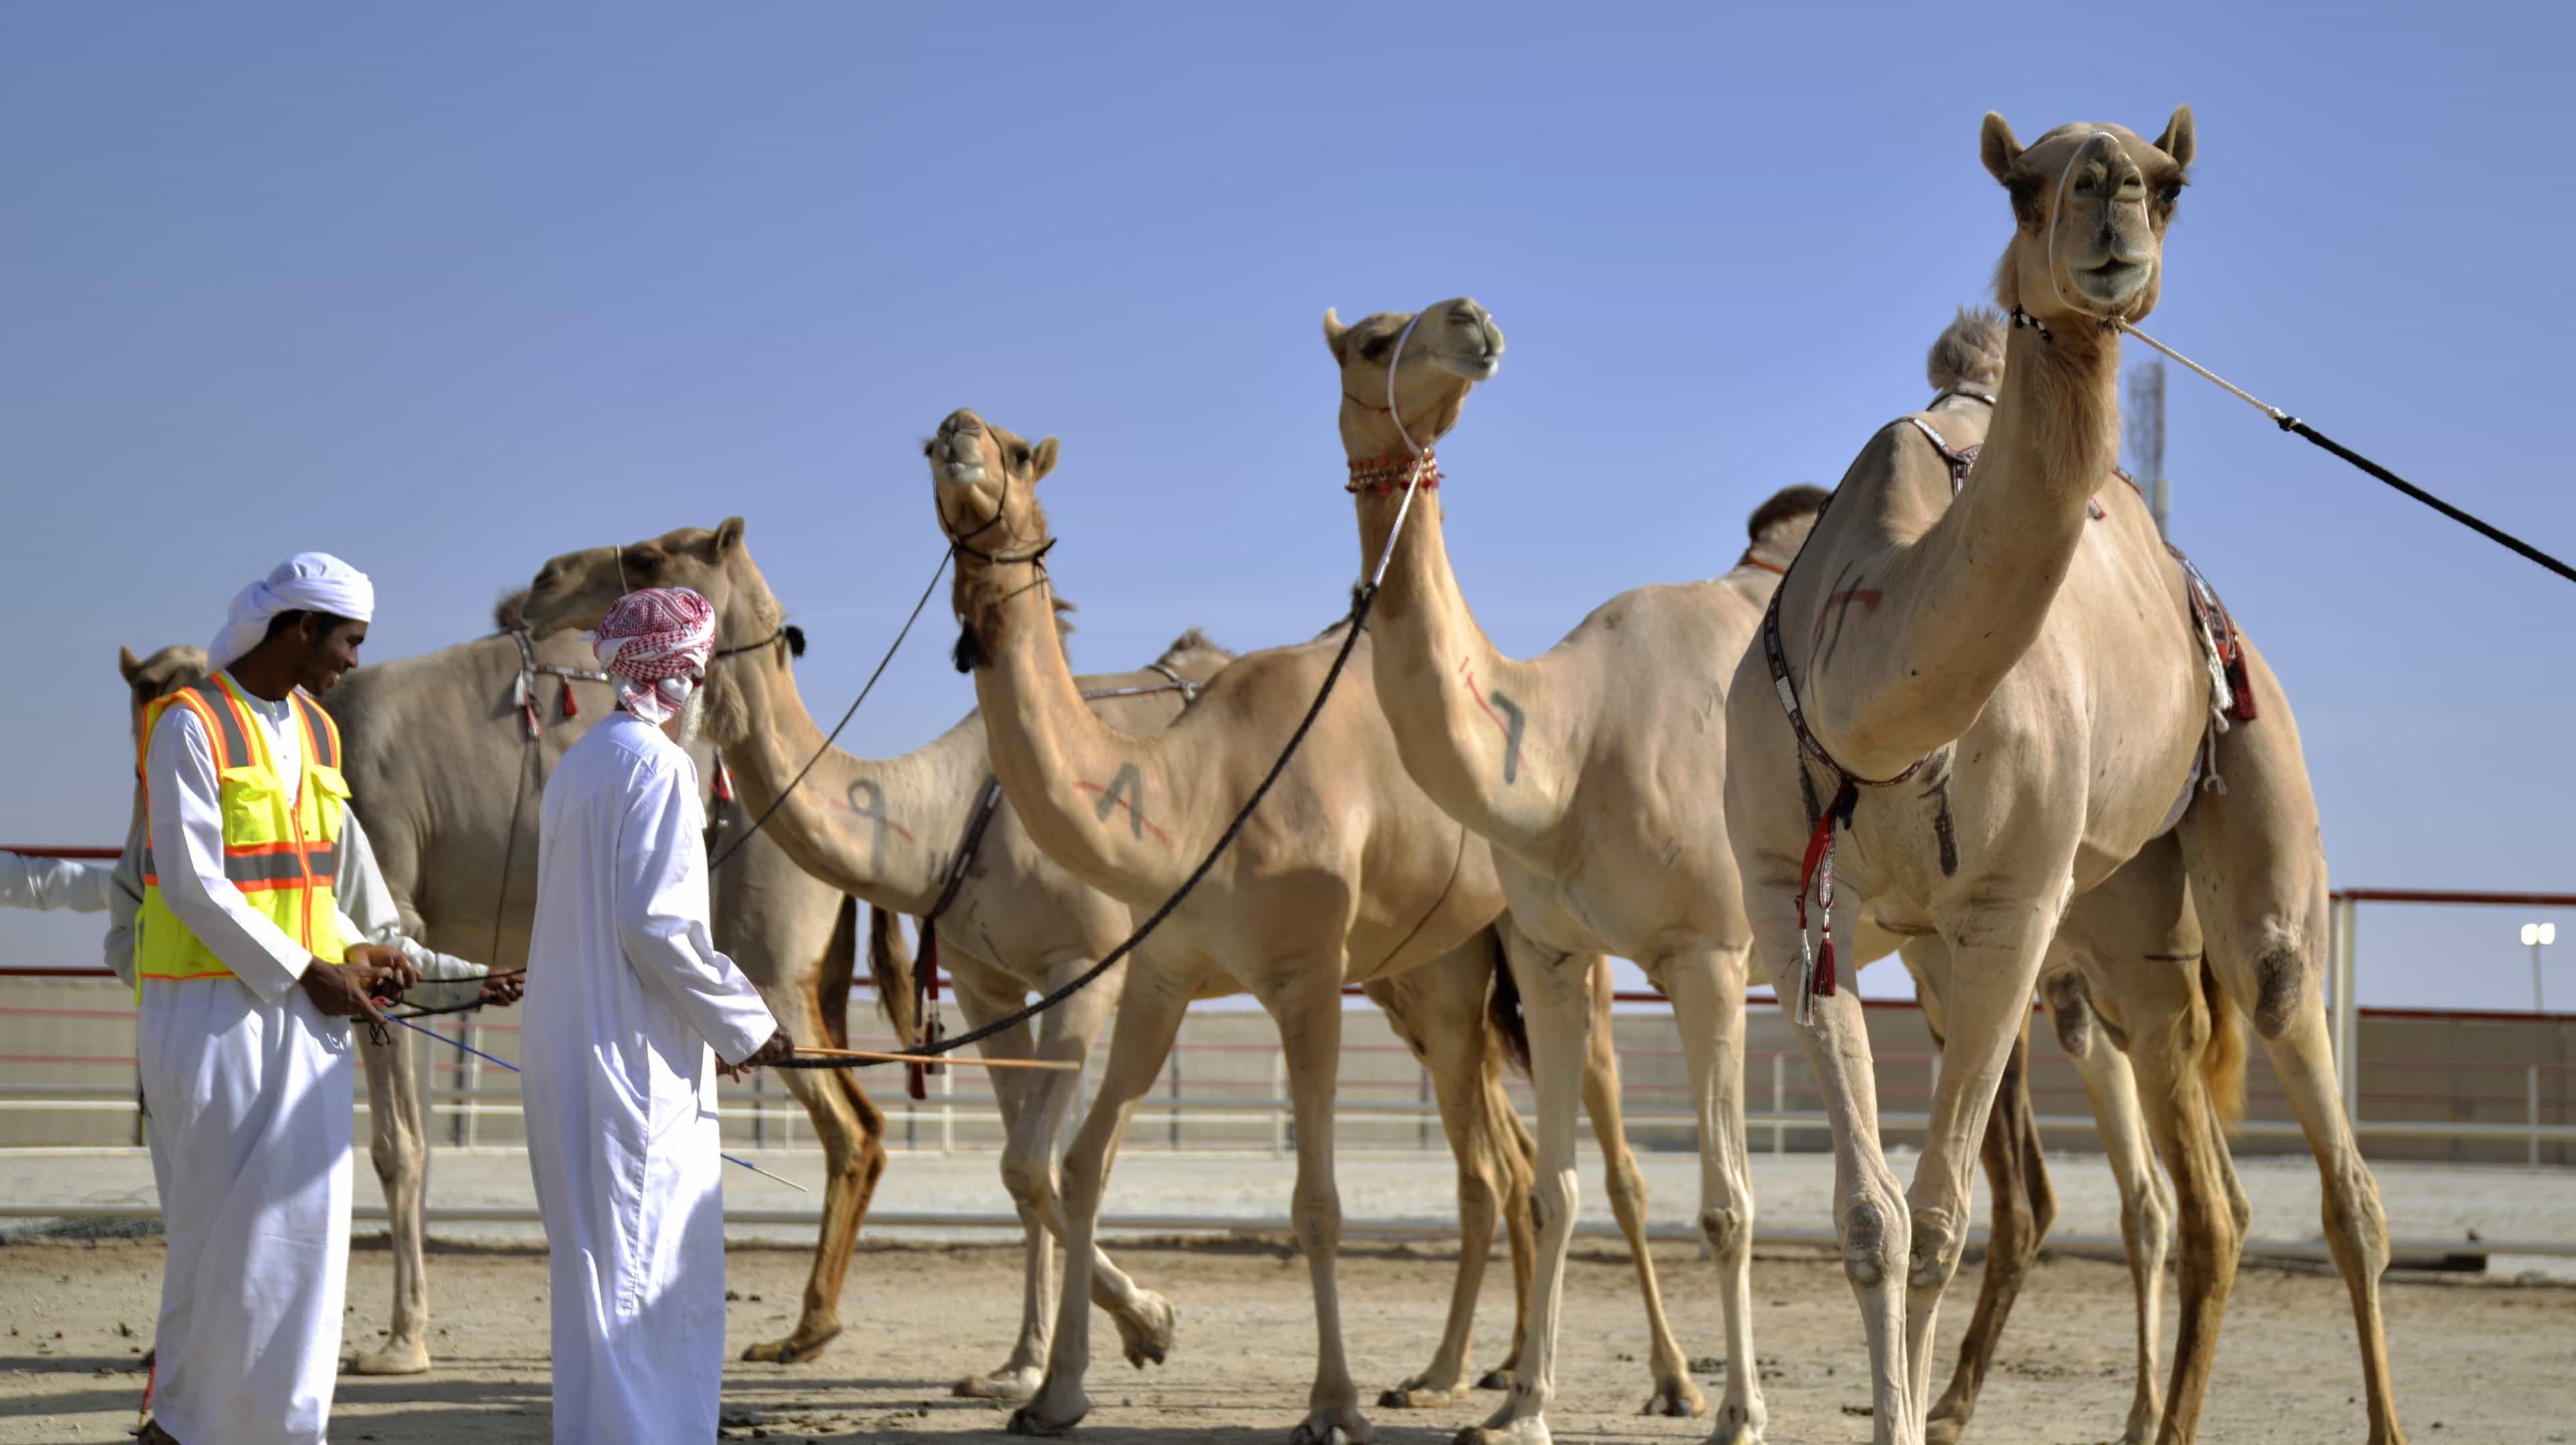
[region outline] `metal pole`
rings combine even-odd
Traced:
[[[1168,1094],[1171,1104],[1168,1132],[1169,1148],[1176,1153],[1180,1150],[1182,1141],[1182,1102],[1184,1094],[1182,1045],[1176,1039],[1168,1060],[1169,1077]]]
[[[1785,1113],[1785,1084],[1784,1055],[1775,1051],[1771,1058],[1771,1108],[1776,1120]],[[1785,1154],[1785,1125],[1775,1122],[1772,1126],[1772,1153],[1776,1156]]]
[[[1273,1122],[1271,1151],[1275,1157],[1284,1156],[1287,1146],[1288,1115],[1285,1108],[1274,1104],[1272,1111]],[[1286,1089],[1284,1059],[1284,1051],[1271,1054],[1271,1096],[1274,1101],[1284,1096]]]
[[[2342,904],[2342,924],[2334,959],[2333,1041],[2347,1119],[2356,1123],[2360,1117],[2360,1061],[2358,1057],[2356,975],[2357,971],[2357,901],[2348,898]]]
[[[2540,1123],[2540,1068],[2535,1061],[2527,1070],[2527,1123],[2531,1132],[2528,1137],[2528,1163],[2535,1168],[2540,1164],[2541,1143],[2538,1131]],[[2543,990],[2542,945],[2536,937],[2531,946],[2535,1017],[2545,1028],[2545,1007]]]

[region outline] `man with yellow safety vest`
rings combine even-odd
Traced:
[[[352,1054],[348,1018],[380,1018],[377,1001],[417,981],[416,967],[394,948],[363,941],[342,918],[333,889],[347,797],[336,727],[315,700],[356,664],[374,605],[368,578],[327,553],[303,553],[243,590],[209,652],[214,672],[150,706],[141,745],[148,832],[133,953],[138,989],[138,1060],[168,1246],[156,1344],[155,1417],[140,1437],[148,1445],[230,1445],[230,1441],[317,1445],[325,1438],[341,1337],[351,1191]]]

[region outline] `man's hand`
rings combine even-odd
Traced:
[[[399,952],[381,945],[360,943],[347,946],[342,964],[330,964],[318,959],[311,960],[299,978],[300,984],[322,1014],[329,1017],[362,1017],[380,1024],[384,1021],[373,996],[382,993],[396,993],[418,978],[415,970]]]
[[[782,1027],[775,1030],[769,1040],[738,1064],[728,1064],[718,1059],[718,1072],[727,1079],[739,1080],[755,1069],[784,1059],[791,1055],[795,1047],[791,1035]]]
[[[482,980],[479,996],[481,1003],[488,1006],[506,1007],[519,1002],[524,993],[524,975],[516,972],[490,975]]]

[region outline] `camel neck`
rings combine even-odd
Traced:
[[[1138,739],[1112,729],[1092,712],[1072,674],[1055,620],[1051,590],[1034,564],[995,563],[960,555],[956,597],[975,656],[972,671],[993,765],[1014,807],[1042,851],[1083,881],[1124,900],[1161,899],[1179,885],[1193,859],[1191,839],[1178,831],[1176,778],[1190,771],[1172,764],[1167,734]]]
[[[935,900],[984,771],[980,736],[970,723],[913,752],[885,760],[861,759],[829,745],[803,704],[790,665],[771,647],[717,663],[719,684],[737,690],[748,735],[723,750],[751,817],[770,816],[764,827],[806,872],[877,907],[919,915]],[[720,698],[709,697],[709,712],[718,712]]]
[[[1508,851],[1536,851],[1561,818],[1563,795],[1549,770],[1558,760],[1532,742],[1530,713],[1546,683],[1536,675],[1547,663],[1513,660],[1497,650],[1471,614],[1445,548],[1445,507],[1437,494],[1417,494],[1400,536],[1393,531],[1402,495],[1361,492],[1355,496],[1364,575],[1375,568],[1392,539],[1394,550],[1370,618],[1372,670],[1378,695],[1406,770],[1444,811]]]

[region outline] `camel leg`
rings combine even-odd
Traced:
[[[1505,1194],[1496,1169],[1507,1153],[1491,1110],[1491,1043],[1483,1011],[1492,969],[1501,965],[1488,943],[1393,979],[1371,981],[1364,989],[1430,1076],[1456,1167],[1460,1236],[1459,1264],[1442,1336],[1429,1367],[1380,1395],[1381,1408],[1439,1408],[1466,1397],[1475,1310]]]
[[[2003,1328],[2038,1255],[2055,1210],[2054,1194],[2047,1180],[2028,1087],[2027,1023],[2013,1038],[1991,1114],[1980,1142],[1980,1160],[1990,1188],[1990,1235],[1978,1293],[1950,1384],[1926,1416],[1926,1445],[1951,1445],[1964,1433],[1995,1357]]]
[[[409,1030],[395,1029],[387,1045],[361,1041],[360,1048],[368,1079],[370,1107],[370,1156],[388,1205],[390,1249],[394,1270],[390,1331],[382,1346],[356,1351],[347,1368],[360,1375],[406,1375],[427,1372],[432,1362],[426,1343],[430,1316],[426,1289],[423,1223],[427,1154],[426,1126]]]
[[[1527,1320],[1533,1290],[1537,1251],[1536,1230],[1530,1208],[1531,1190],[1536,1178],[1537,1142],[1507,1094],[1498,1059],[1490,1066],[1486,1088],[1486,1112],[1495,1122],[1492,1141],[1497,1152],[1492,1165],[1505,1182],[1501,1187],[1501,1208],[1515,1285],[1514,1330],[1510,1353],[1476,1383],[1479,1390],[1508,1390],[1525,1357]]]
[[[1347,1360],[1338,1296],[1337,1257],[1343,1217],[1334,1172],[1334,1105],[1341,1044],[1340,986],[1346,961],[1337,950],[1270,972],[1293,982],[1262,1001],[1279,1028],[1297,1138],[1297,1173],[1291,1207],[1292,1226],[1307,1263],[1314,1299],[1319,1354],[1306,1415],[1290,1434],[1291,1445],[1326,1445],[1335,1438],[1362,1445],[1371,1437]]]
[[[997,1370],[958,1382],[957,1395],[1027,1400],[1037,1390],[1048,1349],[1056,1296],[1054,1245],[1068,1233],[1053,1150],[1064,1116],[1079,1100],[1079,1070],[1035,1074],[996,1069],[992,1075],[1007,1131],[1001,1173],[1023,1222],[1025,1235],[1023,1328],[1010,1358]],[[1025,1023],[979,1044],[987,1057],[1042,1058],[1078,1064],[1088,1055],[1119,995],[1122,975],[1117,972],[1041,1017],[1034,1050]],[[1121,1335],[1123,1354],[1136,1367],[1163,1362],[1172,1343],[1175,1314],[1167,1299],[1139,1286],[1095,1245],[1090,1262],[1090,1299],[1110,1314]],[[1022,1005],[1026,995],[1015,986],[1002,996],[980,996],[960,978],[961,1003],[975,1027]],[[1053,968],[1046,981],[1050,989],[1070,979],[1089,963],[1075,958]]]
[[[2379,1282],[2390,1256],[2379,1193],[2344,1114],[2328,1040],[2321,986],[2327,936],[2327,879],[2316,810],[2293,717],[2269,668],[2248,644],[2247,664],[2261,716],[2222,735],[2216,753],[2226,790],[2205,792],[2186,813],[2179,830],[2194,903],[2207,936],[2209,965],[2236,1005],[2248,1013],[2297,1114],[2323,1179],[2323,1223],[2333,1258],[2347,1285],[2358,1338],[2371,1445],[2394,1445],[2405,1438],[2395,1411]]]
[[[2154,1160],[2130,1060],[2096,1028],[2076,976],[2060,973],[2043,982],[2061,1046],[2078,1069],[2097,1122],[2097,1131],[2121,1193],[2123,1247],[2132,1273],[2136,1311],[2137,1379],[2133,1403],[2122,1438],[2123,1445],[2140,1445],[2154,1434],[2162,1415],[2160,1340],[2163,1277],[2175,1205],[2172,1189]]]
[[[797,1325],[786,1338],[749,1344],[740,1357],[748,1362],[801,1363],[818,1357],[843,1328],[837,1317],[837,1305],[864,1216],[886,1162],[883,1113],[859,1089],[855,1077],[844,1071],[781,1070],[788,1089],[804,1108],[826,1155],[823,1216]],[[809,975],[797,987],[777,990],[768,1000],[782,1027],[799,1040],[832,1041],[816,991],[818,979]]]
[[[1929,1398],[1932,1341],[1942,1297],[1960,1262],[1967,1238],[1972,1154],[1980,1150],[1999,1088],[2026,1026],[2033,988],[2056,922],[2054,907],[2032,901],[1998,903],[1943,924],[1954,963],[1944,1003],[1946,1029],[1925,1147],[1908,1193],[1909,1239],[1906,1290],[1905,1372],[1912,1404],[1908,1423],[1921,1421]]]
[[[1673,1001],[1697,1112],[1701,1191],[1699,1224],[1716,1267],[1725,1340],[1726,1380],[1710,1438],[1712,1445],[1757,1445],[1767,1425],[1767,1407],[1759,1383],[1750,1304],[1750,1259],[1755,1213],[1744,1122],[1745,991],[1749,958],[1743,949],[1718,946],[1670,957],[1655,972]],[[1596,1024],[1607,1031],[1608,1009],[1599,1004]],[[1675,1358],[1673,1368],[1686,1371],[1686,1362]]]
[[[1575,1161],[1576,1113],[1581,1097],[1589,1016],[1586,995],[1589,969],[1532,941],[1507,914],[1501,922],[1507,963],[1523,1000],[1539,1114],[1537,1166],[1531,1192],[1531,1212],[1538,1236],[1531,1295],[1525,1314],[1526,1335],[1506,1398],[1482,1427],[1460,1432],[1456,1445],[1544,1445],[1550,1438],[1543,1414],[1553,1394],[1565,1260],[1579,1197]]]
[[[1156,1083],[1185,1017],[1190,991],[1185,982],[1133,965],[1121,997],[1101,1085],[1063,1162],[1061,1208],[1064,1219],[1064,1274],[1046,1375],[1034,1397],[1011,1415],[1009,1432],[1022,1435],[1055,1435],[1071,1431],[1089,1411],[1084,1382],[1089,1361],[1091,1295],[1099,1214],[1115,1152],[1135,1109]]]
[[[2129,1057],[2147,1127],[2173,1183],[2176,1230],[2178,1325],[2157,1440],[2172,1445],[2194,1440],[2243,1240],[2227,1191],[2226,1152],[2197,1062],[2209,1030],[2207,1014],[2194,999],[2164,1010],[2164,1016],[2129,1030]],[[2121,1016],[2134,1022],[2142,1016],[2122,1006]]]

